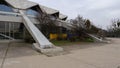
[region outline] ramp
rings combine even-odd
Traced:
[[[99,42],[103,42],[103,40],[95,36],[96,35],[85,33],[89,36],[92,37],[95,41]]]
[[[97,37],[95,35],[86,33],[87,35],[91,37],[97,42],[108,43],[110,43],[110,41],[104,40]]]
[[[25,26],[34,39],[36,42],[36,44],[37,42],[41,49],[42,47],[43,49],[46,48],[52,48],[53,46],[54,45],[50,42],[49,41],[40,31],[31,21],[24,12],[23,10],[19,10],[19,11],[21,14],[23,18],[23,22]]]
[[[92,38],[97,42],[103,42],[108,43],[110,42],[102,39],[101,39],[94,35],[93,34],[85,33],[86,34],[90,37]],[[65,21],[59,20],[57,20],[63,23],[60,23],[64,26],[63,27],[71,30],[72,26],[70,23],[66,23]],[[83,26],[83,24],[81,25],[82,26]],[[82,27],[82,29],[83,28],[85,27]]]

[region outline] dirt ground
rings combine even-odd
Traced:
[[[118,38],[109,38],[111,39],[111,43],[88,43],[82,42],[78,44],[70,45],[60,46],[63,47],[66,53],[66,54],[58,56],[48,57],[40,53],[39,53],[32,49],[32,44],[22,43],[0,43],[0,67],[3,68],[118,68],[120,65],[120,39]]]

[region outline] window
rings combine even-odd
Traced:
[[[3,4],[0,4],[0,11],[12,12],[13,12],[12,8],[7,6]]]

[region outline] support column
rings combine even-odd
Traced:
[[[49,41],[40,31],[31,21],[27,16],[28,15],[26,15],[24,10],[19,10],[19,11],[21,14],[23,18],[23,21],[25,22],[23,22],[25,26],[30,33],[34,39],[39,45],[40,47],[44,49],[45,48],[52,48],[53,46],[54,45],[50,42]]]

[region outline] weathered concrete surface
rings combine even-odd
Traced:
[[[120,66],[120,39],[111,39],[114,41],[108,44],[104,43],[83,43],[72,45],[66,46],[68,45],[64,46],[61,46],[65,49],[64,50],[69,52],[69,53],[64,55],[51,57],[48,57],[44,55],[38,53],[31,49],[31,44],[27,44],[26,46],[26,44],[18,43],[11,44],[11,48],[10,46],[9,51],[7,57],[5,61],[4,68],[118,68],[116,67]]]
[[[23,23],[29,32],[32,36],[33,38],[36,42],[37,43],[39,44],[39,47],[44,49],[45,48],[50,48],[54,46],[43,34],[32,22],[27,15],[26,15],[24,10],[19,10],[19,11],[23,18]]]
[[[0,67],[1,67],[4,55],[5,55],[6,47],[7,49],[8,45],[7,43],[1,43],[0,46]]]
[[[39,52],[47,56],[55,56],[64,54],[64,51],[62,47],[53,46],[52,48],[48,48],[44,49],[39,47],[39,44],[35,43],[34,42],[33,47],[34,49]]]

